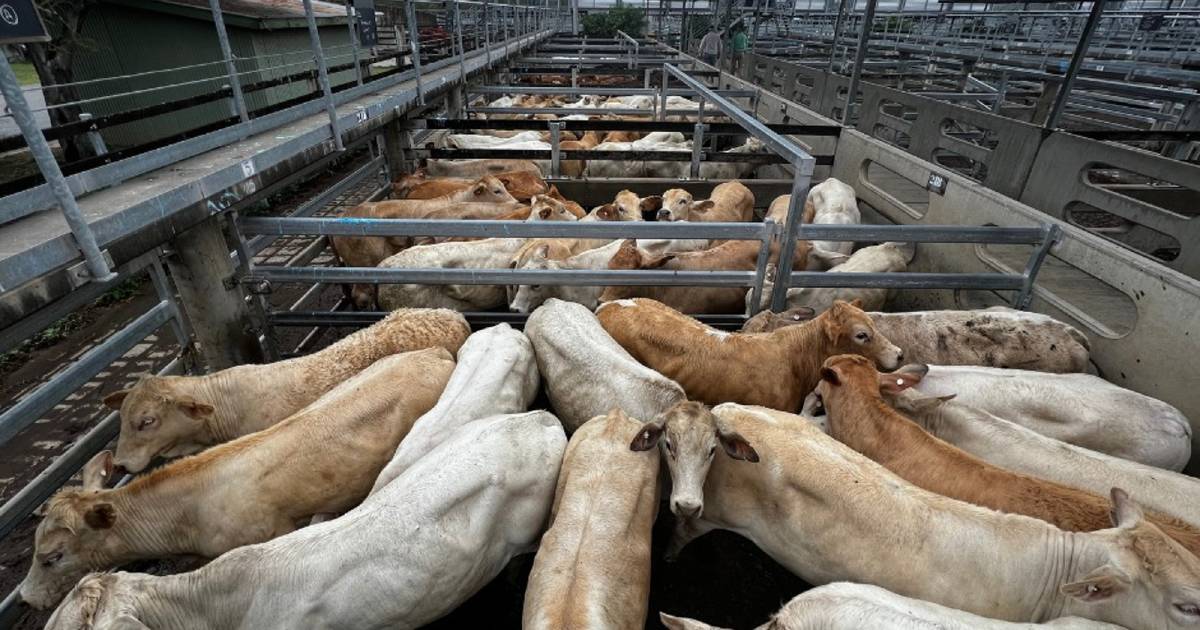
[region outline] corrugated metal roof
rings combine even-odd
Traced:
[[[224,13],[259,19],[275,19],[304,18],[305,14],[302,0],[220,0],[220,5]],[[344,6],[330,2],[312,0],[314,14],[318,16],[345,16],[346,10]],[[208,0],[157,0],[158,2],[208,10],[209,4]]]

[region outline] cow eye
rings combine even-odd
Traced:
[[[55,552],[43,558],[41,562],[42,566],[49,567],[59,562],[62,558],[62,552]]]
[[[708,458],[713,458],[715,454],[716,450],[716,446],[715,445],[711,447],[710,446],[710,450],[708,454]]]
[[[535,291],[540,290],[541,286],[539,285],[530,285],[530,289]]]
[[[154,425],[158,420],[154,417],[144,417],[139,423],[137,427],[138,430],[144,430]]]
[[[669,452],[674,456],[674,452],[673,445],[670,440],[664,440],[665,443]]]
[[[855,335],[855,339],[860,342],[865,342],[869,341],[870,337],[869,333],[864,332],[860,332]]]
[[[1183,614],[1191,616],[1200,616],[1200,606],[1193,604],[1184,603],[1182,604],[1178,603],[1173,605],[1177,610]]]

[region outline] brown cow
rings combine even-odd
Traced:
[[[671,189],[662,194],[662,206],[657,215],[657,220],[662,221],[731,222],[741,222],[750,221],[754,214],[755,197],[749,189],[738,181],[721,183],[713,189],[708,200],[695,201],[691,193],[683,189]]]
[[[794,309],[790,309],[777,313],[767,310],[762,311],[750,318],[742,327],[740,333],[768,333],[783,327],[802,323],[812,319],[816,316],[816,311],[808,307],[799,307]]]
[[[661,269],[683,271],[749,271],[755,269],[761,245],[755,241],[726,241],[707,249],[688,252],[676,252],[653,256],[638,248],[635,241],[629,239],[609,262],[609,269]],[[720,288],[685,286],[610,286],[599,296],[602,302],[639,297],[653,298],[683,312],[700,314],[740,312],[744,311],[747,289],[742,287],[724,287]],[[809,245],[807,241],[797,241],[793,268],[803,269],[806,263]],[[770,254],[772,260],[777,259],[778,247],[773,243]]]
[[[593,130],[589,130],[578,140],[560,142],[560,150],[590,150],[600,143],[600,138],[597,132]],[[560,170],[561,174],[567,177],[581,177],[586,167],[586,161],[582,160],[563,160],[560,165]]]
[[[787,327],[770,334],[743,334],[718,331],[653,300],[633,299],[603,304],[596,313],[603,328],[637,360],[680,384],[690,399],[712,404],[726,402],[759,405],[790,412],[797,411],[803,399],[818,384],[822,363],[830,356],[852,353],[868,356],[890,370],[897,367],[901,359],[901,350],[876,332],[871,319],[855,305],[843,302],[805,324]]]
[[[1110,527],[1109,503],[1099,495],[994,466],[930,434],[886,403],[881,393],[895,394],[917,383],[927,368],[919,365],[881,375],[871,362],[860,356],[842,355],[829,358],[824,363],[817,391],[826,409],[830,435],[919,487],[946,496],[1004,512],[1036,517],[1067,531],[1095,531]],[[1194,554],[1200,553],[1200,530],[1182,520],[1147,511],[1147,519]]]

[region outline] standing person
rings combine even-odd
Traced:
[[[721,49],[721,40],[720,35],[717,31],[715,25],[710,25],[709,31],[704,36],[700,42],[699,47],[700,56],[703,62],[711,66],[716,65]]]
[[[749,48],[749,39],[743,27],[739,24],[736,28],[732,39],[733,65],[733,73],[736,74],[740,71],[745,54]]]

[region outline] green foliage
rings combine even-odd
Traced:
[[[592,12],[584,16],[581,21],[581,28],[585,37],[609,38],[616,37],[618,29],[633,37],[639,37],[643,33],[646,23],[646,19],[643,11],[636,7],[626,5],[618,0],[616,5],[606,12]]]
[[[10,64],[17,78],[20,85],[36,85],[40,84],[40,80],[34,67],[30,62],[19,62]]]

